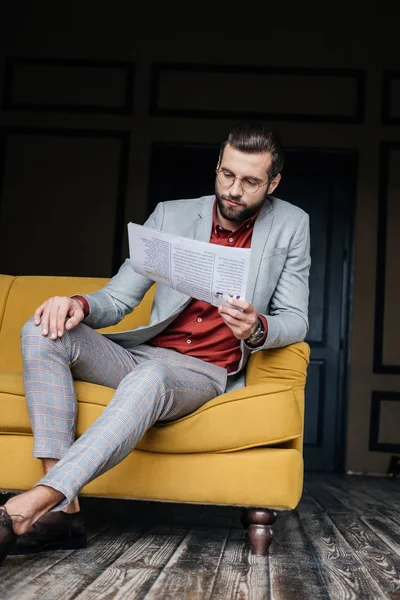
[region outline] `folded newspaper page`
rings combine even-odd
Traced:
[[[227,303],[228,297],[234,297],[238,299],[245,299],[250,261],[251,249],[227,247],[161,232],[133,223],[128,223],[128,230],[130,258],[133,269],[137,272],[151,279],[192,297],[209,303],[216,306]]]

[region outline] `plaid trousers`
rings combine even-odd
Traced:
[[[53,458],[61,460],[36,484],[49,486],[61,492],[67,498],[53,510],[61,510],[77,495],[83,486],[120,462],[133,450],[139,440],[156,421],[170,421],[190,413],[225,391],[227,376],[226,369],[174,351],[145,344],[129,349],[124,348],[82,323],[54,341],[41,335],[41,328],[30,319],[23,327],[21,334],[25,394],[34,438],[34,456],[40,458]],[[77,402],[73,379],[80,380],[114,388],[115,395],[100,417],[75,441]]]

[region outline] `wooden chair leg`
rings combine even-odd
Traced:
[[[265,556],[269,554],[269,548],[271,544],[273,536],[273,531],[271,526],[276,520],[278,515],[277,511],[263,508],[244,508],[242,514],[241,521],[244,527],[249,529],[249,536],[252,552],[253,554]]]

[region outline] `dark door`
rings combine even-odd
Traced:
[[[356,154],[348,151],[290,149],[286,153],[286,161],[282,179],[275,195],[301,207],[310,215],[312,263],[310,281],[309,331],[306,339],[311,347],[311,360],[308,372],[306,391],[305,441],[305,469],[331,471],[343,469],[346,380],[346,362],[348,335],[348,316],[350,301],[349,274],[350,246],[356,175]],[[218,148],[214,146],[157,144],[152,149],[151,172],[149,192],[149,213],[160,200],[191,198],[213,193],[216,163],[218,158]]]

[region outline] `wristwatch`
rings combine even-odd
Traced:
[[[263,324],[260,318],[258,318],[258,325],[254,332],[245,340],[245,343],[250,345],[253,346],[257,344],[263,337],[265,332]]]

